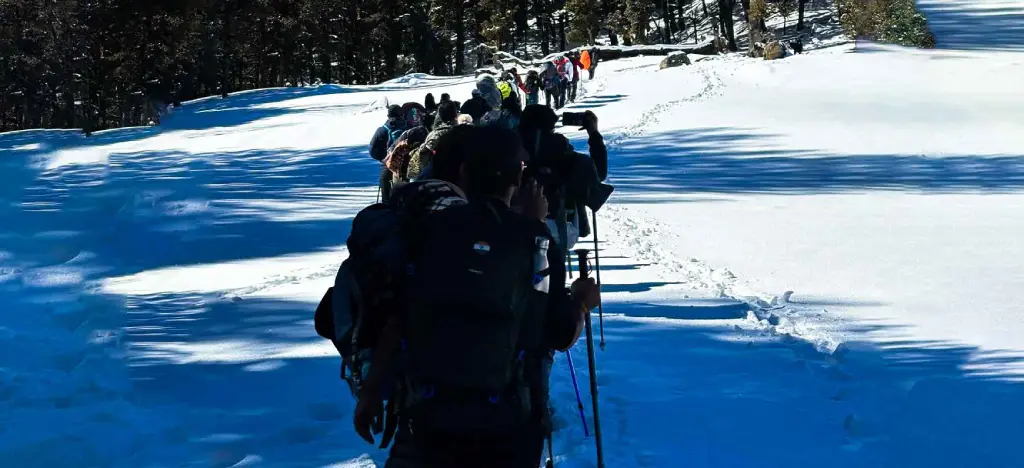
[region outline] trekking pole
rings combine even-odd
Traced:
[[[573,278],[572,257],[571,253],[567,253],[567,258],[568,276],[570,279]]]
[[[598,227],[596,211],[592,210],[594,242],[594,252],[596,275],[596,280],[599,287],[602,283],[601,282],[600,256],[599,251],[600,251],[598,234]],[[598,308],[599,313],[600,349],[604,352],[606,345],[603,329],[603,300],[599,300]]]
[[[585,417],[584,408],[580,393],[575,370],[571,354],[571,348],[565,352],[566,354],[570,370],[578,406],[579,413],[582,421],[585,437],[589,437],[589,432]]]
[[[604,464],[602,442],[599,417],[598,394],[594,345],[591,316],[588,310],[585,315],[585,324],[588,354],[588,363],[590,375],[590,385],[594,417],[594,431],[596,444],[597,462],[597,468],[604,468]],[[589,276],[588,265],[588,259],[589,251],[585,249],[577,249],[576,252],[578,257],[580,277],[586,280]]]

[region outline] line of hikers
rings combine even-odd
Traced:
[[[589,74],[589,79],[593,79],[598,61],[597,49],[578,52],[570,52],[545,63],[541,71],[529,70],[525,81],[520,78],[515,67],[502,73],[502,82],[509,82],[519,87],[525,95],[525,100],[527,105],[540,103],[540,92],[544,91],[546,104],[559,110],[568,102],[575,102],[577,96],[579,83],[584,70]]]
[[[590,235],[591,225],[585,209],[597,212],[614,189],[603,182],[607,176],[607,153],[596,115],[586,111],[582,128],[588,132],[589,155],[577,152],[565,137],[554,131],[558,118],[550,107],[533,103],[521,109],[514,94],[501,99],[493,76],[479,78],[471,99],[460,106],[445,93],[437,104],[429,94],[423,106],[413,103],[388,108],[388,123],[377,130],[370,144],[370,155],[384,163],[381,180],[381,201],[357,213],[347,243],[349,254],[316,311],[316,332],[332,341],[342,358],[342,375],[357,401],[353,419],[356,432],[370,444],[379,433],[381,449],[391,445],[387,468],[480,467],[536,468],[542,461],[545,439],[552,454],[548,387],[554,352],[569,350],[579,338],[587,315],[600,303],[599,284],[582,276],[566,288],[566,256],[578,239]]]

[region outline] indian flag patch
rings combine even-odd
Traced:
[[[477,253],[482,254],[486,254],[490,252],[490,246],[487,242],[480,241],[473,244],[473,250]]]

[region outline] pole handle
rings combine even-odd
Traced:
[[[590,251],[587,249],[577,249],[575,251],[578,257],[578,268],[581,278],[588,279],[590,275],[589,258]]]

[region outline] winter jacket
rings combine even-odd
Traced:
[[[591,132],[588,140],[590,156],[577,152],[563,135],[552,132],[519,128],[525,147],[531,158],[524,176],[536,179],[543,184],[549,201],[559,199],[559,189],[564,188],[565,209],[571,211],[577,222],[580,238],[589,236],[591,229],[585,208],[596,210],[601,209],[614,188],[602,182],[607,178],[607,150],[602,137],[598,132]],[[560,209],[557,203],[550,203],[549,217],[555,220]]]
[[[523,89],[527,94],[539,92],[543,88],[543,84],[538,73],[531,72],[527,74]]]
[[[588,70],[590,69],[591,63],[591,55],[589,50],[585,50],[581,52],[579,61],[582,68]]]
[[[580,70],[584,68],[580,61],[573,57],[571,57],[570,60],[572,64],[573,68],[573,72],[572,76],[571,81],[578,81],[580,78]]]
[[[484,114],[492,109],[496,108],[489,105],[487,101],[475,90],[472,98],[464,103],[460,111],[461,114],[467,114],[473,117],[474,123],[478,122],[482,118]]]
[[[557,65],[552,62],[548,62],[545,66],[542,76],[542,81],[545,91],[549,92],[557,87],[558,69]]]
[[[391,145],[391,135],[392,130],[405,128],[404,122],[399,119],[389,119],[385,124],[377,129],[374,134],[369,145],[369,153],[374,160],[383,161],[386,156]]]
[[[423,144],[418,147],[410,156],[406,175],[407,180],[414,181],[419,180],[428,165],[432,162],[433,153],[440,137],[449,132],[454,127],[450,124],[442,122],[429,134]]]
[[[523,374],[528,386],[528,400],[501,399],[489,402],[472,394],[435,401],[433,410],[419,407],[410,419],[412,423],[400,425],[387,462],[387,466],[467,466],[518,467],[535,466],[539,460],[547,422],[548,383],[552,350],[569,348],[578,335],[581,304],[571,297],[565,285],[565,259],[561,252],[549,247],[546,251],[548,281],[532,282],[526,290],[529,294],[527,309],[522,324],[540,333],[527,333],[524,345]],[[430,431],[433,424],[439,422],[446,426],[466,414],[473,414],[482,406],[507,404],[523,405],[531,411],[525,420],[495,422],[496,430],[467,432],[453,431]],[[546,239],[551,246],[550,236],[544,223],[518,215],[499,202],[491,202],[495,213],[501,214],[505,228],[522,231],[524,238]],[[548,286],[546,292],[535,285],[544,283]],[[418,430],[409,430],[416,425]]]
[[[392,180],[393,183],[404,183],[409,181],[408,174],[408,169],[410,162],[411,154],[419,148],[425,140],[429,132],[424,126],[419,126],[405,131],[399,138],[389,151],[387,156],[383,162],[393,175]]]
[[[502,99],[502,93],[498,88],[498,84],[493,75],[484,74],[477,79],[476,84],[476,89],[482,97],[487,103],[491,109],[496,109],[500,107]]]

